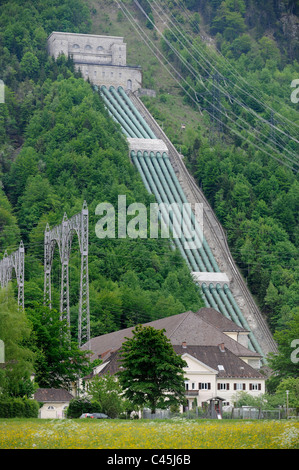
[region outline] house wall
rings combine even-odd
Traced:
[[[233,404],[233,398],[238,392],[243,391],[254,397],[258,397],[260,395],[265,393],[265,379],[247,379],[242,378],[236,379],[237,378],[229,379],[224,378],[217,380],[217,395],[224,399],[226,404]]]
[[[193,405],[201,407],[204,402],[213,397],[218,396],[224,398],[225,404],[232,404],[233,398],[237,392],[242,390],[254,397],[257,397],[265,392],[265,379],[239,378],[218,378],[218,371],[209,368],[205,365],[193,358],[183,354],[183,359],[187,362],[188,366],[185,370],[186,397],[188,401],[188,406],[190,410]],[[204,385],[204,389],[202,384],[210,384],[210,386]]]
[[[39,418],[44,419],[51,419],[64,418],[66,409],[67,408],[69,403],[65,402],[47,402],[40,408],[39,413]]]

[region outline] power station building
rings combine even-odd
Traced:
[[[122,86],[125,90],[136,91],[142,86],[142,74],[141,67],[137,66],[130,66],[126,64],[126,44],[122,37],[106,36],[87,34],[82,34],[63,32],[52,32],[48,38],[48,53],[56,59],[62,54],[73,59],[76,69],[81,71],[83,77],[95,85],[100,86]]]

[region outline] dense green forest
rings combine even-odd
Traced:
[[[181,255],[171,250],[168,240],[100,240],[95,236],[96,204],[106,201],[116,206],[118,194],[126,195],[128,205],[134,201],[148,204],[154,200],[147,193],[138,173],[129,161],[127,143],[119,128],[106,112],[99,94],[75,71],[71,59],[61,57],[56,61],[47,55],[46,40],[52,30],[102,34],[115,34],[108,14],[117,9],[113,1],[51,0],[6,0],[0,4],[0,54],[1,78],[5,85],[5,102],[0,105],[0,254],[14,251],[22,238],[26,249],[25,310],[31,323],[31,338],[26,325],[26,345],[33,349],[41,364],[47,360],[42,353],[42,328],[39,317],[43,301],[43,241],[46,222],[52,227],[61,222],[65,212],[70,217],[81,210],[83,201],[87,201],[90,217],[89,277],[90,283],[91,336],[98,335],[143,322],[189,310],[195,311],[204,304]],[[299,298],[298,244],[299,183],[295,155],[298,163],[298,149],[299,105],[290,101],[291,81],[299,77],[298,50],[298,16],[299,2],[268,0],[265,6],[254,0],[209,0],[163,1],[163,9],[169,16],[161,38],[155,28],[163,19],[155,1],[142,3],[149,17],[145,19],[133,2],[124,2],[148,32],[166,60],[170,61],[184,78],[178,97],[183,106],[198,114],[196,125],[186,126],[186,133],[178,132],[171,118],[172,88],[155,77],[151,54],[143,56],[144,86],[151,86],[157,90],[157,98],[143,98],[146,105],[177,147],[184,154],[186,163],[200,185],[226,231],[232,253],[273,332],[283,329],[298,311]],[[80,265],[77,239],[73,241],[70,274],[72,332],[76,338]],[[59,255],[55,250],[52,278],[54,308],[59,309],[60,270]],[[120,31],[127,21],[119,10],[116,24]],[[100,17],[102,30],[95,26]],[[213,46],[202,37],[210,37]],[[219,73],[227,78],[221,83]]]
[[[26,252],[26,264],[25,307],[29,308],[43,303],[43,233],[47,222],[52,226],[61,222],[64,212],[70,217],[81,210],[83,201],[87,200],[90,216],[90,254],[89,259],[91,330],[93,336],[170,314],[198,308],[203,304],[198,288],[194,284],[185,263],[178,254],[172,251],[167,240],[98,240],[95,234],[95,208],[100,202],[109,201],[116,207],[118,194],[126,195],[128,205],[135,201],[149,203],[153,201],[148,195],[138,174],[129,161],[127,144],[119,129],[109,117],[98,94],[92,87],[74,72],[72,62],[62,57],[56,62],[46,54],[46,36],[53,30],[89,31],[89,12],[83,4],[76,1],[54,2],[29,2],[8,2],[1,7],[2,41],[1,61],[6,89],[5,103],[2,107],[2,129],[1,176],[3,188],[1,192],[1,249],[16,249],[20,239],[24,241]],[[77,322],[79,269],[78,246],[74,240],[70,273],[71,299],[74,334]],[[60,265],[55,251],[53,271],[54,307],[59,308]],[[69,14],[79,9],[80,15]]]
[[[183,154],[187,165],[205,194],[226,231],[231,252],[268,322],[272,331],[282,328],[298,309],[299,301],[298,242],[299,186],[298,178],[299,132],[299,105],[291,101],[291,83],[299,74],[299,27],[298,22],[299,2],[261,2],[239,0],[235,1],[164,1],[166,13],[161,11],[154,0],[150,3],[153,16],[152,28],[166,18],[170,25],[161,32],[161,28],[157,28],[165,58],[174,64],[185,80],[182,87],[186,93],[183,100],[195,109],[201,109],[197,128],[187,128],[185,136],[173,129],[166,107],[171,106],[172,98],[165,88],[156,99],[143,99],[153,115],[161,123],[173,142]],[[294,25],[288,31],[284,31],[282,18]]]

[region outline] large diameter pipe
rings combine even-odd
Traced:
[[[156,137],[155,135],[144,119],[134,105],[125,92],[122,87],[118,87],[118,92],[126,102],[142,125],[152,139],[156,139]]]
[[[140,124],[124,101],[116,91],[114,87],[110,86],[109,91],[116,101],[121,108],[130,120],[136,127],[144,138],[150,138],[148,134]]]
[[[219,311],[219,308],[211,294],[208,288],[205,283],[202,283],[201,286],[204,296],[207,298],[209,303],[211,307],[218,311]]]
[[[163,158],[171,176],[175,186],[181,198],[182,202],[188,202],[186,197],[176,176],[172,166],[169,159],[169,158],[165,151],[163,154]],[[220,270],[216,261],[205,238],[202,233],[203,247],[206,252],[211,264],[216,272],[220,272]],[[193,222],[198,225],[197,221],[196,220],[194,216]],[[202,232],[199,226],[198,227],[199,233],[201,233]]]
[[[127,116],[117,103],[116,101],[109,92],[105,86],[102,86],[101,89],[102,92],[114,108],[118,113],[131,129],[135,135],[133,135],[133,137],[142,138],[143,136],[130,120],[129,120]]]
[[[192,240],[192,235],[189,231],[188,227],[192,228],[190,224],[191,220],[183,209],[182,204],[173,197],[172,189],[171,184],[165,184],[165,178],[160,167],[158,157],[162,158],[159,152],[155,155],[152,151],[150,154],[151,160],[155,169],[161,184],[165,190],[167,194],[169,203],[174,204],[174,208],[177,216],[179,220],[184,222],[184,233],[188,239]],[[206,271],[206,268],[202,260],[197,251],[193,248],[192,253],[198,264],[200,271]],[[186,247],[185,250],[190,250],[190,248]],[[178,205],[180,208],[179,210]]]
[[[144,160],[140,151],[138,152],[137,153],[137,157],[140,164],[140,167],[147,181],[152,193],[154,194],[159,204],[161,204],[162,200],[160,196],[154,181],[151,175],[146,166],[146,164]],[[186,261],[189,268],[189,269],[193,269],[192,268],[188,259],[182,247],[179,239],[174,238],[175,245],[176,245],[182,256],[185,260]],[[162,204],[161,209],[162,216],[165,224],[169,223],[169,224],[172,229],[172,223],[169,219],[164,207]]]
[[[129,136],[133,138],[136,137],[134,133],[124,120],[119,114],[116,110],[111,104],[104,94],[100,95],[102,96],[103,100],[111,114],[112,114],[120,125],[125,129]]]
[[[212,283],[209,285],[209,289],[219,308],[221,313],[227,318],[230,320],[231,320],[231,318],[229,314],[216,289]]]
[[[258,353],[263,357],[264,357],[263,351],[261,349],[257,341],[248,324],[240,309],[235,300],[227,284],[224,284],[223,288],[225,293],[229,299],[232,305],[239,317],[243,327],[247,330],[250,331],[249,336],[253,346]]]
[[[136,154],[135,151],[131,151],[131,158],[141,176],[143,182],[147,190],[150,194],[154,194],[153,193],[150,187],[142,169],[139,162]]]
[[[214,270],[207,255],[206,255],[205,251],[203,247],[204,239],[203,234],[196,219],[192,209],[191,209],[188,221],[187,223],[194,226],[193,227],[196,235],[199,241],[200,241],[198,251],[204,265],[201,271],[213,272]],[[156,155],[164,176],[174,196],[175,201],[178,202],[181,206],[188,200],[183,201],[179,194],[171,176],[165,164],[164,158],[161,157],[160,153],[157,153]]]
[[[219,283],[216,284],[216,289],[226,307],[232,319],[238,326],[242,327],[242,325],[232,306],[228,300],[227,296],[224,293]]]
[[[174,231],[173,238],[181,240],[185,254],[186,254],[190,262],[193,269],[199,272],[199,268],[194,258],[193,253],[190,252],[190,250],[185,249],[187,242],[184,236],[181,232],[180,215],[178,218],[178,212],[176,206],[174,206],[174,214],[169,210],[169,217],[172,219]],[[166,194],[164,189],[159,180],[157,173],[156,173],[151,160],[149,157],[147,152],[144,152],[144,159],[146,163],[148,169],[155,183],[161,197],[163,203],[170,204],[169,200]],[[178,237],[175,235],[179,235]]]

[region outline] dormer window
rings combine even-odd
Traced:
[[[78,44],[74,44],[73,47],[73,49],[79,49],[80,47]]]
[[[86,45],[85,48],[85,50],[90,50],[88,51],[92,50],[92,47],[90,45]]]
[[[103,47],[102,46],[98,46],[97,49],[97,51],[102,51],[103,49]]]

